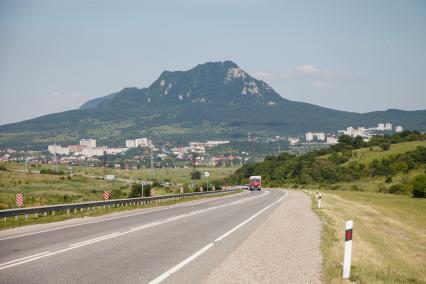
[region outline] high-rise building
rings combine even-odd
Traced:
[[[135,140],[126,140],[125,144],[126,142],[126,148],[134,148],[135,146]]]
[[[312,132],[307,132],[305,136],[306,137],[306,141],[309,142],[313,141],[314,135]]]
[[[317,140],[321,141],[325,141],[326,140],[325,137],[325,133],[323,132],[316,132],[318,133],[314,133],[314,137],[315,136]]]
[[[403,127],[401,126],[396,126],[395,131],[396,132],[398,133],[403,132]]]
[[[392,124],[388,122],[387,124],[386,122],[384,129],[387,130],[392,130]]]
[[[338,139],[336,137],[330,136],[326,138],[326,143],[328,144],[335,145],[333,144],[338,144]]]
[[[86,146],[88,148],[95,148],[96,146],[96,140],[94,139],[81,139],[80,141],[80,145]]]
[[[383,123],[379,123],[377,129],[378,130],[382,131],[385,130],[385,124]]]

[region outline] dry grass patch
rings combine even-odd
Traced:
[[[426,199],[416,199],[405,196],[388,195],[376,193],[335,191],[325,191],[323,195],[323,209],[314,209],[321,217],[325,224],[322,236],[322,251],[324,255],[324,283],[348,283],[341,278],[342,270],[344,235],[344,225],[346,220],[354,219],[353,254],[351,276],[351,281],[358,283],[426,283]]]

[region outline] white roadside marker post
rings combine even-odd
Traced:
[[[352,248],[352,240],[353,220],[348,220],[350,221],[346,221],[345,238],[344,253],[343,274],[343,278],[346,279],[350,277],[351,260]]]
[[[321,202],[322,196],[320,193],[318,196],[318,209],[322,208],[321,207]]]

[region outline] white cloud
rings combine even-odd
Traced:
[[[313,87],[319,89],[325,90],[334,89],[336,86],[332,84],[327,83],[320,81],[313,81],[312,84]]]
[[[306,64],[296,67],[296,69],[297,71],[303,73],[303,74],[307,74],[320,73],[321,71],[320,69],[310,64]]]

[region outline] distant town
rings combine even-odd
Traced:
[[[59,145],[55,143],[48,145],[47,151],[30,151],[30,144],[27,151],[18,151],[10,148],[0,151],[0,161],[14,161],[49,164],[99,166],[106,166],[121,169],[158,168],[208,166],[218,167],[225,166],[239,166],[252,160],[252,153],[238,149],[231,154],[225,151],[221,153],[214,152],[210,154],[215,147],[230,144],[230,140],[224,140],[200,142],[191,142],[185,146],[171,145],[155,145],[151,139],[145,138],[128,139],[123,142],[123,147],[98,146],[96,139],[86,138],[80,139],[79,144],[67,145]],[[352,137],[360,136],[367,142],[373,135],[382,135],[403,132],[403,127],[399,125],[395,127],[389,122],[385,123],[380,122],[376,127],[348,127],[344,130],[339,130],[334,133],[316,132],[311,131],[299,136],[277,136],[261,139],[253,136],[249,133],[245,143],[256,143],[260,144],[271,143],[285,143],[282,149],[277,145],[277,152],[287,151],[293,153],[298,154],[336,144],[341,135],[348,135]]]

